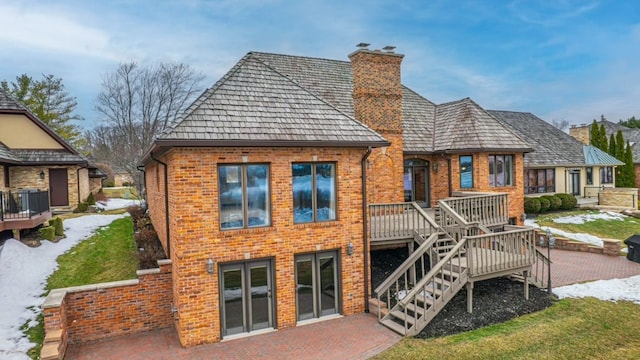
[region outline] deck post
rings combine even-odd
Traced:
[[[473,283],[474,282],[470,281],[466,283],[467,297],[467,311],[468,313],[472,313],[473,301]]]
[[[411,268],[410,275],[410,280],[412,284],[411,283],[412,286],[416,284],[417,281],[416,276],[416,270],[415,263],[414,263]],[[408,248],[409,255],[410,255],[415,251],[414,247],[414,243],[413,241],[409,243]]]
[[[523,271],[524,285],[524,295],[526,300],[529,300],[529,272],[530,271],[527,270]]]

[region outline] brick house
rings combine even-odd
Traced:
[[[523,155],[532,150],[528,144],[469,98],[438,106],[401,84],[400,73],[403,54],[360,48],[345,61],[250,52],[213,86],[204,92],[171,127],[159,136],[143,160],[149,214],[172,265],[172,288],[175,325],[183,347],[300,325],[310,321],[363,312],[369,308],[369,240],[367,236],[367,204],[413,202],[427,209],[455,194],[497,192],[508,195],[507,213],[513,224],[523,222]]]
[[[0,225],[0,229],[18,229],[34,227],[50,218],[49,206],[55,210],[72,210],[80,202],[86,200],[91,190],[91,186],[101,180],[102,174],[96,169],[75,149],[9,94],[0,88],[0,191],[2,202],[3,225]],[[37,208],[37,214],[46,209],[43,216],[35,217],[30,214]],[[29,214],[28,221],[10,221],[19,218],[23,219],[25,213]]]
[[[526,196],[537,196],[558,193],[566,193],[581,197],[592,197],[597,198],[601,189],[615,187],[615,180],[616,168],[624,163],[607,153],[589,144],[584,144],[558,128],[530,113],[507,111],[499,111],[489,110],[490,114],[510,128],[515,133],[530,144],[534,151],[525,155],[524,162],[524,191]]]

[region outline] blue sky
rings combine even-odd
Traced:
[[[345,60],[357,43],[366,42],[376,49],[393,44],[405,56],[402,69],[403,83],[433,102],[441,103],[470,97],[486,109],[531,112],[548,121],[568,120],[571,124],[589,123],[602,114],[612,121],[640,115],[640,7],[635,1],[596,1],[566,0],[544,1],[442,0],[419,1],[381,0],[352,1],[204,0],[169,0],[111,1],[77,0],[58,1],[34,0],[0,0],[0,79],[12,80],[23,72],[39,79],[42,74],[52,74],[63,79],[68,90],[79,102],[77,113],[86,119],[79,125],[89,129],[101,121],[93,109],[103,75],[116,69],[119,63],[133,60],[145,64],[168,60],[187,63],[207,76],[203,86],[209,87],[249,50]]]

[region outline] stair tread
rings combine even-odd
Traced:
[[[415,319],[411,316],[409,315],[408,317],[403,311],[397,310],[392,310],[394,311],[390,311],[389,314],[399,319],[400,320],[405,321],[406,319],[406,322],[412,325],[415,323]]]
[[[406,330],[403,325],[399,324],[394,321],[390,319],[384,319],[380,322],[389,328],[394,331],[402,335],[405,335],[406,331]]]
[[[425,311],[424,308],[417,306],[411,303],[410,303],[406,305],[407,310],[411,311],[418,314],[423,315]]]

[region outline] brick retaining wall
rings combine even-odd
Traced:
[[[160,260],[158,269],[142,270],[138,271],[138,279],[120,281],[52,290],[42,305],[45,324],[45,342],[41,354],[41,359],[63,359],[68,343],[82,343],[111,337],[131,334],[170,327],[174,324],[171,312],[172,295],[171,260]]]

